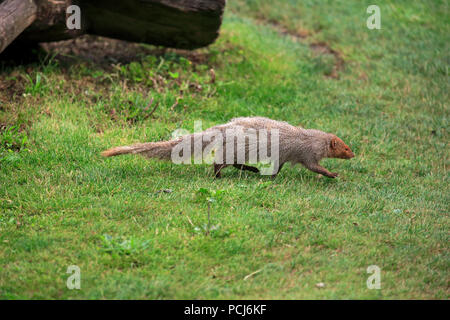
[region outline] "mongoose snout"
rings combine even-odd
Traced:
[[[341,139],[335,136],[331,139],[330,146],[330,153],[329,157],[331,158],[350,159],[356,156],[354,154],[352,151],[349,147],[349,146],[344,143]]]

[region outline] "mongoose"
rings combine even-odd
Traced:
[[[254,172],[261,172],[258,168],[247,165],[252,150],[257,152],[257,163],[261,160],[260,154],[266,146],[260,143],[264,137],[275,137],[275,132],[278,132],[278,141],[267,143],[267,148],[278,147],[278,154],[277,165],[271,174],[274,178],[286,162],[293,164],[300,163],[310,170],[334,179],[338,174],[329,171],[318,163],[323,157],[347,159],[353,158],[354,154],[348,146],[336,135],[313,129],[307,129],[296,127],[284,122],[261,117],[242,117],[233,119],[228,123],[215,126],[204,131],[188,135],[167,141],[142,143],[129,146],[116,147],[102,152],[103,156],[107,157],[130,153],[143,155],[147,157],[168,160],[173,159],[174,154],[181,154],[179,150],[182,142],[187,142],[187,152],[189,157],[202,152],[216,139],[218,134],[223,140],[217,139],[219,147],[223,147],[223,159],[228,159],[219,163],[215,157],[213,163],[215,177],[221,178],[221,169],[231,165],[241,170],[248,170]],[[237,154],[240,146],[235,144],[242,135],[246,135],[244,142],[241,146],[244,150],[245,158],[238,159]],[[195,144],[196,139],[201,139],[200,150],[195,151],[191,146]],[[256,134],[256,139],[249,138],[251,133]],[[226,158],[227,150],[232,153],[231,157]],[[268,132],[268,136],[263,136],[264,131]],[[227,140],[231,134],[233,140]]]

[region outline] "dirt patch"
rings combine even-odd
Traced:
[[[270,25],[280,33],[284,35],[284,36],[288,36],[297,41],[301,41],[307,38],[310,34],[311,33],[307,30],[301,30],[293,31],[288,29],[277,21],[275,20],[269,20],[266,22]]]
[[[320,43],[316,43],[310,44],[310,47],[313,52],[318,55],[324,55],[326,54],[334,56],[335,62],[332,69],[331,73],[327,75],[328,77],[336,79],[339,79],[339,71],[343,69],[344,65],[344,61],[339,52],[336,51],[329,47],[329,45],[323,42],[318,42]]]
[[[104,39],[92,36],[83,36],[78,38],[62,41],[43,43],[41,45],[44,50],[50,53],[57,53],[56,59],[64,61],[70,61],[74,59],[89,61],[100,64],[106,64],[122,62],[122,63],[131,61],[144,52],[144,50],[136,44],[123,41]]]
[[[25,92],[24,85],[24,81],[23,77],[14,74],[14,72],[9,75],[0,75],[0,109],[2,106],[1,102],[6,103],[12,101],[16,102],[21,99],[24,92]]]
[[[331,78],[335,79],[339,79],[339,71],[343,69],[345,62],[340,53],[330,47],[327,43],[324,42],[310,43],[309,46],[315,55],[330,55],[334,57],[334,64],[332,69],[330,73],[325,74],[325,76]],[[257,23],[271,26],[275,31],[284,36],[289,37],[293,41],[298,42],[307,43],[308,38],[311,34],[311,32],[307,30],[303,30],[293,31],[288,29],[277,21],[275,20],[267,20],[263,18],[257,19]]]
[[[94,63],[101,66],[106,66],[119,63],[126,64],[138,60],[147,55],[153,55],[160,56],[172,52],[185,57],[194,63],[200,64],[208,61],[208,54],[204,52],[156,47],[148,45],[103,37],[90,35],[84,35],[74,39],[62,41],[42,43],[41,46],[44,50],[50,53],[55,53],[58,60],[64,62],[71,63],[75,60],[80,60]]]

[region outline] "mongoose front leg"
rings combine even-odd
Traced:
[[[255,167],[249,166],[242,164],[234,164],[233,166],[238,169],[241,170],[245,170],[257,173],[259,173],[259,169]]]
[[[332,178],[334,178],[338,176],[338,173],[333,173],[329,171],[325,168],[321,166],[318,164],[313,164],[305,166],[312,171],[326,176]]]

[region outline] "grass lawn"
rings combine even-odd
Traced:
[[[0,299],[430,299],[449,299],[449,155],[448,151],[449,81],[449,44],[448,1],[377,1],[381,11],[381,30],[369,30],[366,25],[368,3],[357,1],[307,1],[231,0],[227,4],[220,36],[210,47],[188,52],[133,45],[140,53],[124,62],[114,59],[92,63],[77,55],[73,57],[48,55],[28,65],[0,64]],[[356,157],[350,160],[326,159],[323,166],[341,175],[336,179],[321,177],[301,167],[285,166],[276,179],[226,168],[221,180],[214,180],[211,165],[177,165],[130,155],[104,159],[99,153],[112,146],[169,139],[176,128],[193,131],[194,120],[202,120],[204,129],[239,116],[263,116],[337,134],[354,150]],[[200,190],[221,191],[221,198],[211,204],[211,234],[205,235],[207,204]],[[81,290],[69,290],[66,286],[69,265],[81,268]],[[366,284],[370,264],[381,268],[381,290],[369,290]]]

